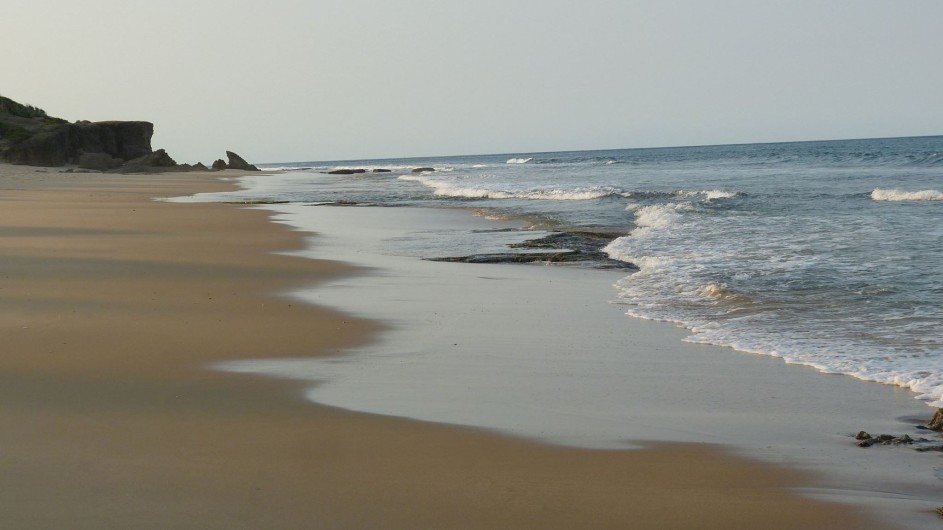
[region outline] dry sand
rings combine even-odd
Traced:
[[[232,359],[329,355],[344,347],[368,341],[379,326],[280,297],[274,293],[355,272],[341,265],[272,254],[301,246],[298,235],[266,221],[266,212],[219,204],[170,204],[150,199],[224,187],[215,174],[128,176],[71,174],[0,165],[0,528],[842,528],[881,527],[852,508],[800,498],[788,490],[813,483],[795,472],[734,457],[713,446],[665,445],[638,451],[593,451],[547,446],[476,431],[329,409],[302,400],[298,383],[209,371],[208,363]]]

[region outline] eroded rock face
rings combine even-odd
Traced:
[[[79,168],[101,171],[107,171],[115,168],[121,165],[122,161],[111,156],[105,153],[97,152],[99,153],[84,153],[79,156],[78,163]]]
[[[248,163],[242,158],[238,155],[230,151],[226,151],[228,159],[227,168],[232,169],[250,171],[260,171],[257,167]]]
[[[221,159],[218,159],[213,162],[211,169],[214,171],[219,171],[227,169],[227,165],[226,162]]]
[[[149,153],[126,162],[114,171],[120,173],[149,173],[173,170],[188,170],[189,168],[184,168],[180,166],[168,155],[164,149],[159,150]]]
[[[158,149],[158,150],[141,156],[128,161],[125,165],[132,166],[157,167],[175,167],[177,164],[164,149]]]
[[[151,139],[153,135],[153,123],[140,121],[131,122],[117,121],[108,122],[88,122],[64,123],[42,127],[27,139],[10,146],[2,153],[2,158],[9,163],[53,167],[68,164],[77,164],[82,154],[101,153],[122,161],[127,161],[151,153]]]

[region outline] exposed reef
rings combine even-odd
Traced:
[[[616,269],[639,270],[634,264],[612,259],[602,250],[610,241],[625,234],[576,230],[556,233],[544,237],[508,245],[509,248],[523,250],[519,252],[491,253],[450,257],[426,258],[431,261],[474,263],[567,263],[584,265],[604,269]]]

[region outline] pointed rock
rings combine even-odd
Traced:
[[[938,408],[936,412],[927,425],[929,429],[940,432],[943,432],[943,408]]]
[[[226,151],[228,159],[228,163],[227,165],[229,169],[233,169],[249,171],[260,171],[257,167],[248,163],[242,158],[238,155],[230,151]]]

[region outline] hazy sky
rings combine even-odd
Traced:
[[[2,10],[0,93],[69,120],[139,119],[155,122],[154,148],[164,147],[180,162],[211,162],[229,148],[256,162],[515,152],[943,134],[943,0],[638,1],[468,0],[219,1],[215,0],[32,0],[5,3]]]

